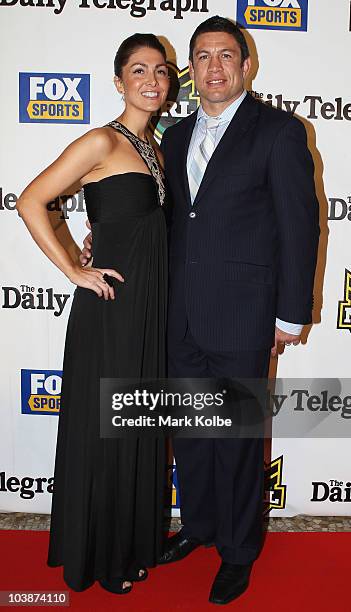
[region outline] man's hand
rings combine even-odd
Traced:
[[[279,351],[283,346],[298,345],[301,340],[301,335],[296,335],[290,334],[281,330],[277,326],[275,329],[275,345],[271,349],[271,357],[277,357]]]
[[[92,254],[92,235],[91,231],[90,231],[85,238],[83,242],[84,247],[82,250],[81,254],[79,256],[79,260],[82,266],[86,266],[89,262],[91,260]],[[91,226],[89,220],[88,221],[87,219],[86,224],[89,230],[91,230]]]

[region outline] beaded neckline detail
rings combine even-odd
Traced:
[[[157,158],[156,154],[152,145],[139,138],[121,123],[117,121],[112,121],[105,125],[109,126],[122,133],[133,145],[147,166],[157,186],[159,204],[163,206],[165,198],[164,174]]]
[[[113,127],[115,126],[111,124],[117,124],[123,128],[130,136],[138,140],[142,143],[150,147],[152,147],[148,140],[144,140],[135,135],[133,132],[123,124],[120,122],[116,121],[112,121],[107,125],[109,125]]]

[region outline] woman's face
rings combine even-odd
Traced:
[[[128,63],[122,68],[122,78],[115,77],[115,82],[118,92],[124,95],[126,107],[131,106],[149,113],[156,111],[163,105],[167,98],[169,87],[168,69],[163,56],[159,51],[148,47],[139,47],[130,57]]]

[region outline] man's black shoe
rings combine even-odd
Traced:
[[[174,562],[183,559],[198,547],[202,545],[201,541],[195,538],[189,538],[183,535],[181,531],[176,534],[176,535],[169,538],[165,546],[165,551],[162,556],[158,560],[158,564],[164,564]]]
[[[252,564],[245,565],[233,564],[222,562],[222,563],[213,583],[209,598],[209,602],[217,604],[227,604],[241,595],[247,588],[249,584],[249,579],[252,567]]]

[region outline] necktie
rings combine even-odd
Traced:
[[[206,119],[206,133],[204,138],[195,152],[191,163],[189,175],[189,186],[191,198],[191,202],[193,203],[204,175],[208,163],[214,151],[215,147],[216,132],[219,124],[219,119],[211,117]]]

